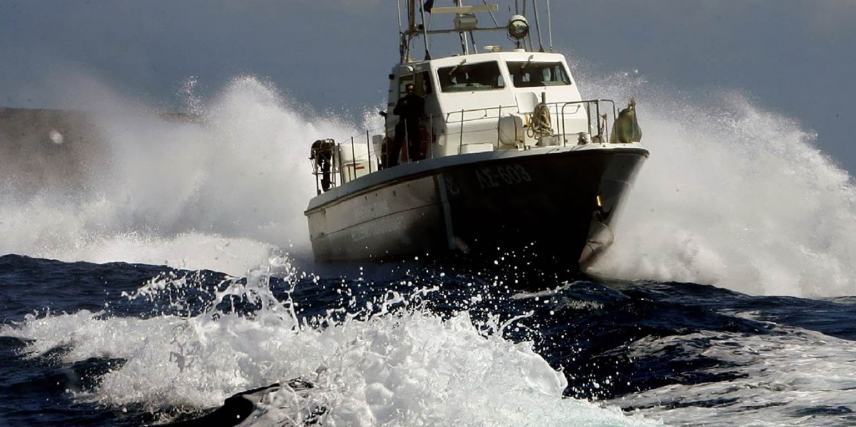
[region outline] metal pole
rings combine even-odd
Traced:
[[[356,161],[354,145],[354,138],[352,135],[351,139],[352,157],[352,158],[353,178],[354,179],[358,178],[357,177],[356,166]]]
[[[565,147],[567,142],[566,131],[566,130],[563,125],[562,130],[562,146]],[[566,104],[562,104],[561,111],[561,116],[562,124],[564,124],[565,110],[565,108],[570,104],[568,103],[564,103]],[[558,106],[557,104],[557,108],[558,110]]]
[[[462,109],[461,112],[460,130],[459,143],[459,149],[458,154],[461,154],[462,150],[463,138],[463,129],[464,113],[464,109]]]
[[[549,51],[553,53],[553,46],[552,29],[551,4],[551,0],[546,0],[547,5],[548,25],[548,35]]]
[[[403,152],[407,154],[406,158],[407,158],[408,162],[410,161],[409,142],[410,141],[409,134],[408,130],[409,131],[408,127],[405,122],[404,128],[404,132],[405,136],[404,139],[404,143],[399,152]],[[400,156],[399,154],[399,159],[396,160],[400,160]]]
[[[462,46],[462,52],[465,56],[469,54],[469,41],[466,32],[461,31],[463,32],[459,32]],[[455,0],[455,2],[456,6],[461,7],[463,6],[463,0]]]
[[[319,179],[318,168],[318,160],[314,160],[313,163],[313,175],[315,176],[316,184],[316,189],[317,195],[321,195],[321,187]]]
[[[419,0],[420,8],[421,19],[423,32],[423,38],[425,50],[425,60],[431,59],[429,47],[429,38],[427,30],[425,15],[424,7],[424,3],[420,0]]]
[[[435,141],[434,134],[433,118],[434,114],[430,114],[432,115],[429,115],[430,137],[429,144],[429,148],[432,160],[434,158],[433,149]]]
[[[399,33],[403,32],[402,24],[401,9],[401,0],[396,0],[397,6],[397,15],[398,21]]]
[[[592,137],[591,118],[591,104],[592,103],[588,102],[584,105],[586,105],[587,118],[588,122],[588,129],[590,139]]]
[[[528,51],[534,51],[533,45],[532,42],[532,32],[530,31],[529,33],[523,41],[524,45],[524,48],[526,48],[526,43],[528,40],[529,48],[528,46]],[[521,15],[522,15],[528,19],[527,12],[528,7],[527,0],[522,0]]]
[[[417,0],[406,0],[407,4],[408,34],[412,35],[416,33],[415,12],[415,8],[413,2]]]
[[[335,156],[339,172],[339,181],[336,185],[340,185],[344,183],[344,173],[342,161],[341,156],[341,144],[334,144],[334,148],[336,151]]]
[[[500,122],[502,115],[502,105],[500,105],[498,110],[497,125],[497,141],[496,150],[498,150],[501,143],[500,132]]]
[[[544,48],[541,30],[540,25],[540,20],[538,11],[537,0],[533,0],[533,7],[537,33],[538,33],[538,38],[539,42],[540,52],[544,52]]]
[[[611,130],[609,127],[608,122],[608,113],[603,113],[604,119],[604,131],[605,135],[604,140],[605,142],[609,142],[609,138]]]
[[[371,151],[371,145],[369,133],[369,131],[367,128],[366,133],[367,149],[368,159],[368,163],[369,173],[373,172],[372,171],[372,163],[371,158],[372,160]]]
[[[497,20],[492,10],[489,10],[489,13],[492,19],[495,26],[499,27],[498,21]],[[482,0],[482,3],[486,6],[488,5],[487,0]]]

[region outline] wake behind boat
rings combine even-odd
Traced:
[[[364,143],[321,140],[314,142],[311,156],[318,192],[306,210],[314,255],[318,261],[346,261],[394,258],[426,254],[462,253],[471,256],[495,255],[497,251],[534,251],[538,262],[574,270],[590,261],[612,242],[611,222],[648,151],[639,145],[641,138],[633,101],[620,113],[612,99],[582,100],[564,56],[543,45],[538,4],[532,1],[538,39],[531,32],[526,10],[516,9],[504,27],[496,24],[497,5],[468,6],[459,0],[454,7],[433,7],[433,2],[405,1],[406,28],[400,24],[400,61],[389,74],[389,99],[383,135],[366,134]],[[432,58],[434,37],[444,34],[458,35],[460,52],[451,56]],[[474,35],[504,30],[515,45],[506,51],[499,45],[477,45]],[[451,16],[451,28],[431,29],[429,25],[445,17]],[[421,39],[425,59],[413,60],[416,39]],[[478,16],[488,14],[495,26],[480,26]]]

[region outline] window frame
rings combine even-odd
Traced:
[[[498,60],[491,60],[479,62],[438,67],[434,73],[437,78],[440,93],[448,94],[449,93],[476,92],[502,90],[507,89],[509,85],[507,77],[503,72],[503,68]],[[473,83],[468,83],[464,85],[460,83],[452,84],[446,84],[451,78],[444,78],[442,73],[460,69],[465,69],[479,66],[483,66],[493,64],[496,72],[495,76],[499,85],[495,86],[467,86]],[[455,89],[449,90],[451,86]]]
[[[517,88],[550,87],[572,86],[574,83],[566,64],[561,61],[517,61],[507,60],[505,63],[511,82],[512,87]],[[565,78],[561,84],[555,83],[560,80],[553,80],[549,82],[541,81],[542,84],[528,85],[518,85],[515,80],[515,74],[512,68],[512,64],[522,64],[547,65],[551,67],[560,66]]]

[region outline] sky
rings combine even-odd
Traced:
[[[398,57],[394,0],[0,0],[0,106],[29,107],[63,107],[67,75],[87,75],[125,96],[166,109],[181,108],[181,88],[190,77],[196,78],[200,95],[212,95],[238,75],[255,75],[276,85],[288,99],[312,109],[356,116],[384,101],[387,73]],[[848,171],[856,171],[856,138],[853,131],[856,114],[856,0],[552,0],[554,46],[590,73],[616,73],[638,71],[648,84],[666,87],[686,96],[700,98],[723,91],[737,91],[764,108],[785,115],[818,134],[817,145]],[[436,6],[451,4],[451,0],[436,0]]]

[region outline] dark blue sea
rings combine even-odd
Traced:
[[[0,422],[5,425],[237,425],[411,425],[813,425],[856,425],[856,297],[813,299],[748,295],[712,286],[669,282],[614,282],[585,279],[538,283],[544,290],[528,291],[500,272],[410,264],[388,264],[330,276],[301,273],[284,259],[239,278],[208,270],[189,271],[144,264],[64,262],[8,254],[0,258]],[[246,391],[245,409],[232,407]]]

